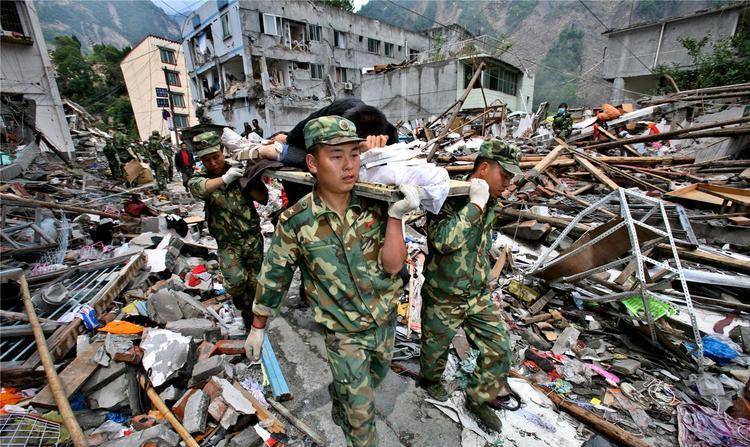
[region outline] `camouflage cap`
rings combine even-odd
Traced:
[[[347,119],[337,116],[327,116],[310,120],[304,127],[304,137],[306,149],[310,150],[314,145],[318,144],[337,145],[352,142],[364,141],[357,136],[355,124]]]
[[[153,130],[152,132],[152,136],[160,136],[159,131],[157,130]]]
[[[497,139],[493,139],[488,141],[483,142],[479,148],[478,157],[488,158],[496,161],[508,172],[513,175],[522,175],[523,173],[519,166],[521,156],[521,152],[515,145],[509,144]]]
[[[192,139],[196,157],[201,157],[221,150],[220,145],[220,139],[216,133],[211,131],[207,131],[197,135]]]

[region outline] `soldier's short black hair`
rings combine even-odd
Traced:
[[[566,110],[568,108],[568,104],[564,102],[559,104],[558,108],[563,108],[563,106]]]

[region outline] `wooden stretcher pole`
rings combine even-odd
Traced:
[[[47,381],[64,424],[67,428],[70,434],[75,447],[89,447],[88,441],[76,419],[66,395],[66,393],[55,369],[54,361],[49,351],[44,333],[34,308],[25,276],[19,268],[18,275],[18,280],[21,290],[25,308],[29,322],[32,328],[38,352],[43,366]]]
[[[160,397],[147,378],[143,375],[139,375],[138,380],[141,387],[145,390],[147,395],[156,409],[165,417],[172,427],[182,439],[187,447],[200,447],[200,446],[170,410]]]

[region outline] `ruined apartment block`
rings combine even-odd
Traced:
[[[241,129],[244,122],[257,118],[262,127],[275,130],[289,130],[300,120],[332,99],[350,96],[360,98],[361,69],[379,64],[398,63],[430,49],[431,39],[425,35],[409,31],[335,8],[310,2],[274,1],[237,1],[217,0],[207,2],[188,17],[183,25],[183,43],[190,85],[200,115],[216,124],[224,124]]]

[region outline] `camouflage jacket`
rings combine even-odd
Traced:
[[[562,115],[556,114],[553,119],[553,130],[557,133],[559,133],[572,130],[573,122],[572,118],[570,113],[566,112]]]
[[[296,266],[300,267],[304,289],[312,307],[314,319],[328,329],[337,332],[357,332],[388,323],[392,320],[402,284],[398,275],[390,275],[381,267],[380,252],[385,239],[388,205],[358,197],[353,194],[342,220],[337,213],[325,205],[314,191],[307,195],[281,215],[260,272],[253,313],[269,317],[279,306],[291,282]]]
[[[204,210],[209,231],[212,236],[216,239],[220,246],[225,245],[244,245],[246,240],[251,239],[262,238],[259,218],[252,200],[242,190],[238,180],[211,193],[206,192],[206,184],[209,179],[214,178],[204,173],[196,173],[188,180],[188,189],[195,198],[205,200]],[[225,170],[229,168],[228,163]]]
[[[491,231],[495,221],[494,201],[490,200],[484,212],[477,206],[469,201],[469,197],[448,198],[438,215],[428,215],[427,230],[429,254],[426,262],[424,286],[427,292],[436,297],[473,297],[487,291],[489,284],[490,263],[488,253],[491,243]]]
[[[146,145],[146,156],[148,157],[148,161],[153,164],[159,164],[163,163],[160,153],[162,149],[160,140],[156,138],[151,137]]]
[[[131,159],[132,157],[128,151],[128,146],[129,144],[126,136],[122,132],[116,131],[113,135],[111,142],[114,149],[120,157],[122,159]]]

